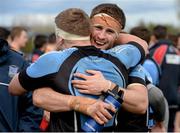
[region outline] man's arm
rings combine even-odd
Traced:
[[[98,122],[98,123],[103,124],[109,121],[107,120],[112,118],[113,117],[109,114],[108,110],[115,112],[115,108],[111,105],[103,102],[99,100],[77,96],[67,95],[56,92],[50,88],[42,88],[34,91],[33,96],[33,104],[44,109],[51,112],[58,112],[74,110],[90,116]]]
[[[120,33],[118,38],[117,39],[115,43],[118,44],[125,44],[129,42],[132,42],[133,41],[139,44],[144,50],[146,55],[149,53],[148,46],[147,42],[136,36],[125,33]]]
[[[107,89],[113,89],[115,85],[114,83],[111,83],[111,88],[109,84],[110,81],[106,80],[102,74],[102,73],[97,71],[91,70],[89,70],[85,72],[87,72],[91,74],[93,76],[88,76],[80,73],[76,73],[75,76],[81,78],[85,80],[73,80],[72,82],[74,87],[78,88],[79,90],[79,92],[87,94],[93,94],[98,95],[102,93],[102,91],[107,91]],[[144,85],[137,83],[132,84],[128,85],[127,89],[119,88],[120,89],[123,91],[124,91],[124,100],[123,104],[122,104],[125,109],[133,113],[136,113],[141,114],[145,113],[148,105],[148,98],[147,89]]]
[[[11,81],[9,87],[9,92],[14,95],[20,95],[26,92],[27,91],[32,91],[39,88],[44,87],[50,86],[50,84],[54,81],[51,79],[55,78],[52,76],[59,68],[59,57],[61,57],[63,53],[64,52],[52,52],[42,56],[34,63],[33,63],[25,69],[20,72],[20,73],[15,75]],[[52,80],[49,80],[50,79]]]
[[[75,96],[68,95],[64,95],[54,91],[52,89],[48,88],[43,88],[45,89],[38,89],[34,91],[33,98],[33,102],[35,105],[51,112],[57,112],[73,110],[78,111],[85,114],[90,116],[95,119],[98,123],[103,124],[107,122],[109,118],[110,120],[112,117],[107,110],[111,110],[111,111],[115,112],[115,110],[113,106],[109,104],[102,102],[103,101],[93,99]],[[9,88],[9,92],[12,94],[16,95],[20,95],[26,92],[26,91],[21,85],[19,81],[18,74],[13,78],[13,79],[10,84]]]
[[[180,111],[176,112],[176,113],[174,125],[175,128],[174,129],[175,132],[180,132]]]
[[[18,78],[19,74],[16,74],[11,81],[9,85],[9,89],[8,87],[10,94],[15,95],[21,95],[25,93],[26,92],[27,92],[21,85]]]
[[[128,85],[126,90],[124,89],[122,90],[125,90],[124,97],[124,101],[122,105],[124,108],[125,109],[130,112],[140,114],[144,114],[146,112],[148,105],[148,98],[147,89],[144,85],[137,83],[132,84]]]

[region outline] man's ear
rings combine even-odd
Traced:
[[[56,41],[57,39],[57,44],[62,44],[64,41],[65,40],[61,37],[57,37]]]
[[[57,37],[56,41],[57,49],[58,50],[62,50],[63,49],[64,39],[61,37]]]

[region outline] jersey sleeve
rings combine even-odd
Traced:
[[[135,66],[143,61],[145,57],[145,53],[142,47],[140,47],[137,43],[133,42],[129,42],[128,44],[124,45],[120,45],[113,48],[108,51],[113,53],[112,54],[112,55],[117,57],[126,67],[127,69],[131,68]]]
[[[137,66],[133,69],[131,71],[128,77],[128,84],[137,83],[144,85],[146,85],[146,81],[145,83],[146,79],[146,74],[143,67],[140,65]]]
[[[59,67],[59,62],[62,60],[58,57],[61,57],[59,53],[55,52],[51,52],[53,53],[49,53],[42,56],[35,62],[33,63],[28,67],[24,70],[19,73],[19,81],[22,87],[27,90],[29,91],[42,87],[50,87],[57,71]]]
[[[142,66],[143,66],[150,75],[152,78],[152,82],[154,85],[158,85],[159,83],[160,71],[160,67],[156,64],[155,63],[155,62],[150,59],[146,59],[143,64]]]

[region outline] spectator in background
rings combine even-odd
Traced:
[[[56,37],[54,33],[50,34],[48,38],[48,42],[45,48],[45,53],[52,51],[53,51],[57,50],[56,41]]]
[[[11,42],[10,35],[10,31],[3,27],[0,27],[0,38],[8,41],[9,44]]]
[[[176,113],[174,125],[175,126],[175,130],[173,131],[178,132],[180,132],[180,85],[179,87],[178,92],[179,96],[178,94],[179,98],[178,96],[178,103],[179,101],[178,105],[179,103],[178,112]],[[178,50],[178,54],[180,55],[180,33],[178,33],[177,36],[177,45],[176,46]],[[180,57],[179,56],[179,58],[180,58]]]
[[[34,62],[43,54],[44,54],[46,46],[48,42],[48,40],[47,36],[40,34],[39,34],[35,36],[34,43],[34,47],[35,47],[32,54],[32,62]]]
[[[178,35],[172,34],[168,34],[168,39],[171,40],[173,45],[176,49],[175,49],[177,54],[180,54],[180,51],[178,49]]]
[[[28,66],[28,64],[27,63],[19,53],[13,50],[12,51],[8,45],[7,41],[3,40],[4,39],[7,39],[8,36],[7,31],[5,28],[0,28],[0,38],[4,38],[0,39],[0,91],[0,131],[7,132],[19,132],[17,131],[25,132],[29,131],[31,132],[36,131],[40,131],[39,128],[40,121],[42,118],[42,110],[34,106],[32,102],[32,93],[30,92],[24,95],[20,96],[14,96],[10,95],[8,91],[8,87],[9,83],[14,75],[20,71]]]
[[[173,43],[174,47],[177,47],[177,38],[178,40],[177,35],[173,34],[168,34],[168,39],[172,41],[172,45]]]
[[[153,110],[153,114],[150,117],[154,119],[155,121],[155,125],[151,125],[152,127],[151,131],[156,132],[160,132],[158,131],[164,132],[167,130],[168,124],[169,114],[167,101],[162,92],[160,89],[152,85],[157,85],[158,85],[159,81],[160,72],[160,68],[159,68],[157,63],[153,59],[148,56],[147,57],[145,61],[144,60],[143,66],[149,73],[152,79],[152,84],[151,83],[147,83],[148,93],[150,108],[154,109]],[[136,27],[135,27],[130,30],[130,34],[135,35],[146,41],[148,44],[150,41],[151,33],[146,27],[142,26],[138,26]]]
[[[151,33],[146,27],[140,26],[136,26],[138,27],[135,27],[130,30],[130,34],[137,36],[144,40],[149,44],[151,35]]]
[[[180,33],[178,33],[177,38],[177,46],[176,46],[179,51],[180,51]]]
[[[175,115],[177,111],[178,107],[178,89],[180,82],[180,64],[179,57],[176,51],[177,51],[172,42],[168,39],[167,38],[167,29],[165,26],[159,25],[153,28],[153,37],[154,43],[151,47],[150,50],[150,56],[157,61],[157,65],[158,63],[162,71],[161,72],[160,80],[159,83],[159,87],[162,91],[168,102],[169,106],[169,120],[168,131],[170,131],[172,132],[174,128],[174,121]],[[157,55],[158,55],[161,54],[161,56],[159,56],[160,60],[157,60]]]
[[[22,54],[21,50],[25,47],[27,42],[28,42],[28,37],[27,30],[23,27],[13,27],[10,34],[11,40],[10,46],[12,50],[17,51],[15,52],[20,52]]]

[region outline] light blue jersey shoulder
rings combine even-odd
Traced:
[[[137,77],[143,79],[145,82],[147,80],[152,83],[153,81],[151,76],[147,70],[141,65],[140,64],[138,65],[133,69],[129,75],[131,77]]]
[[[113,56],[117,57],[126,67],[128,69],[131,67],[133,67],[137,65],[140,62],[141,58],[141,53],[139,49],[135,46],[130,44],[125,44],[127,45],[120,45],[113,48],[107,51],[107,53],[111,54]]]
[[[64,61],[66,59],[76,50],[78,49],[76,48],[69,48],[71,49],[67,49],[62,51],[56,51],[50,52],[41,56],[40,57],[37,61],[33,63],[28,67],[26,71],[29,76],[35,78],[41,77],[49,74],[57,72]]]
[[[156,63],[149,59],[146,59],[143,64],[143,67],[148,71],[152,78],[153,83],[154,85],[158,85],[159,83],[160,68],[161,67],[159,67],[155,64]]]

